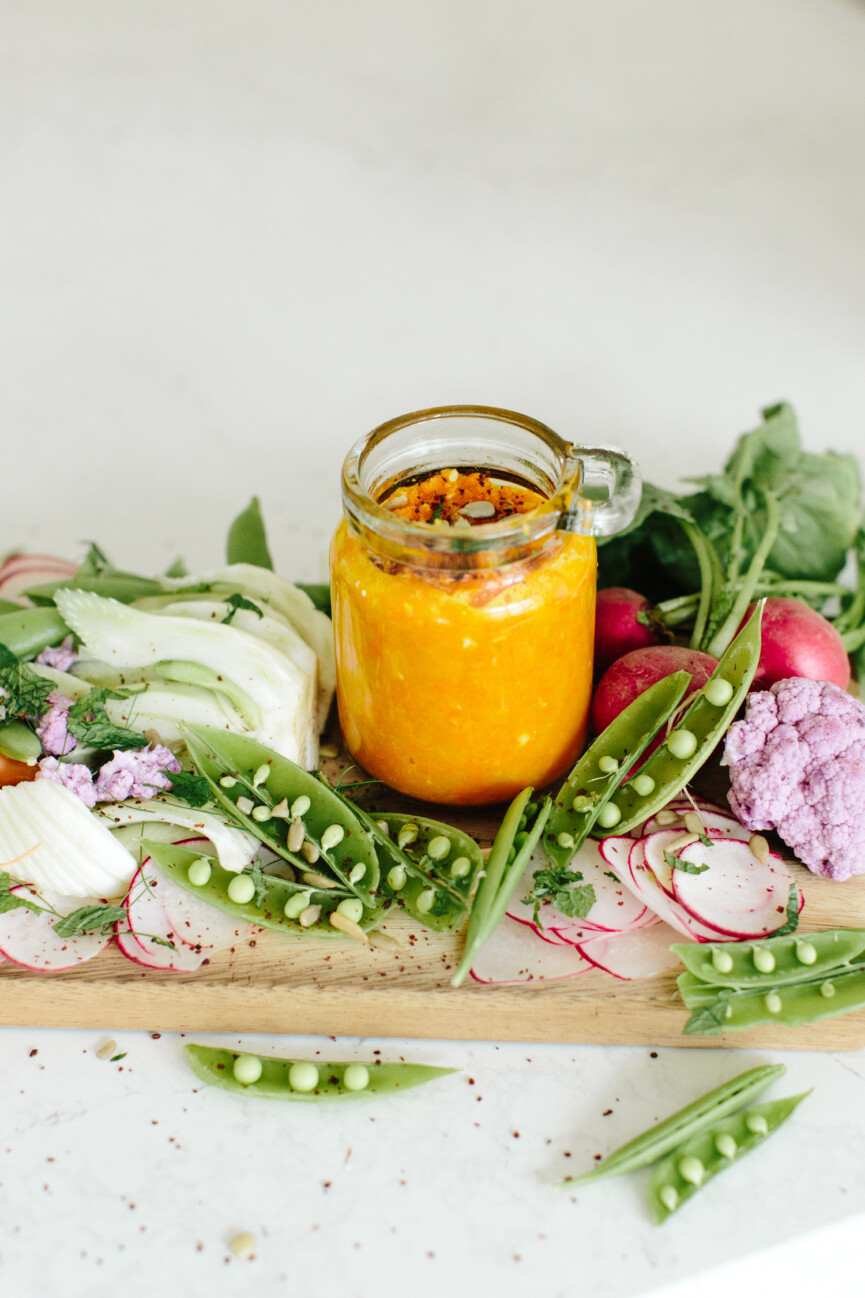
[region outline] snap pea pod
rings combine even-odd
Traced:
[[[678,1146],[663,1159],[653,1173],[649,1188],[649,1203],[656,1223],[662,1223],[705,1184],[764,1141],[782,1126],[798,1106],[811,1092],[807,1091],[797,1095],[764,1102],[724,1118]]]
[[[622,782],[622,777],[640,757],[673,713],[683,697],[691,678],[690,673],[679,671],[657,682],[631,702],[607,727],[579,759],[556,796],[544,836],[545,848],[549,857],[563,869],[580,848],[596,822],[603,821],[610,799]]]
[[[246,736],[189,724],[181,729],[191,759],[198,773],[206,777],[215,796],[236,821],[303,872],[328,873],[357,896],[367,908],[376,908],[380,871],[372,839],[351,807],[323,782],[280,755]],[[297,848],[289,845],[291,830],[298,819],[303,824]]]
[[[534,788],[528,787],[519,793],[507,809],[492,846],[472,905],[462,960],[451,982],[452,987],[460,987],[480,950],[492,935],[503,916],[547,823],[551,809],[551,801],[548,797],[539,805],[531,801]],[[518,833],[524,836],[517,847],[516,841]]]
[[[682,1030],[686,1035],[709,1035],[746,1030],[760,1024],[771,1023],[790,1028],[802,1026],[865,1008],[865,962],[858,967],[854,966],[845,971],[807,981],[753,991],[737,991],[724,988],[710,988],[714,993],[713,998],[684,1002],[693,1011]]]
[[[426,926],[437,931],[450,931],[459,927],[468,913],[472,889],[484,865],[483,856],[475,840],[453,826],[420,817],[413,817],[400,813],[359,813],[375,840],[382,872],[381,888],[411,915]]]
[[[69,579],[50,582],[29,588],[25,593],[37,606],[52,607],[56,591],[64,589],[74,589],[88,591],[128,604],[139,598],[163,591],[164,587],[160,581],[130,573],[115,570],[101,574],[75,576]]]
[[[716,669],[662,745],[645,761],[637,777],[622,784],[607,805],[607,825],[596,825],[593,831],[596,837],[625,833],[660,809],[687,784],[708,758],[731,723],[751,684],[759,662],[763,600],[723,655]],[[640,792],[648,779],[652,782],[652,789],[644,794]]]
[[[69,629],[55,607],[46,608],[24,608],[0,613],[0,642],[20,659],[30,658],[48,646],[57,644],[69,633]]]
[[[458,1071],[454,1069],[404,1063],[315,1062],[242,1054],[238,1052],[189,1043],[184,1048],[194,1072],[202,1081],[225,1090],[257,1097],[301,1102],[344,1101],[370,1096],[394,1095]],[[237,1074],[255,1079],[248,1082],[240,1081]]]
[[[209,877],[201,884],[194,884],[189,876],[190,867],[203,859],[203,854],[170,844],[143,840],[140,849],[149,856],[154,864],[182,888],[218,909],[250,923],[296,936],[335,938],[345,938],[345,933],[330,923],[330,917],[349,894],[344,890],[318,889],[296,884],[274,876],[263,875],[261,881],[263,895],[260,906],[254,901],[238,902],[231,899],[228,888],[242,875],[224,870],[213,857],[205,857],[211,867]],[[308,905],[321,908],[318,918],[306,926],[300,922],[300,912],[294,918],[285,914],[286,902],[295,897],[308,898]],[[366,932],[381,920],[381,911],[365,909],[356,923]]]
[[[784,986],[795,982],[811,981],[837,969],[842,970],[865,953],[865,929],[836,929],[805,934],[800,932],[757,940],[724,943],[718,946],[702,943],[681,943],[671,947],[691,974],[704,983],[741,990]]]
[[[568,1178],[561,1184],[570,1188],[609,1176],[629,1172],[654,1162],[724,1117],[747,1104],[785,1072],[785,1066],[780,1064],[758,1066],[736,1076],[673,1114],[608,1155],[599,1166],[576,1178]]]
[[[40,739],[30,727],[18,720],[8,720],[0,724],[0,754],[13,760],[35,763],[42,754],[42,745]]]

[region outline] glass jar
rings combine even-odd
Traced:
[[[330,557],[339,716],[347,750],[364,769],[397,790],[422,800],[450,804],[485,804],[509,799],[528,784],[540,789],[567,771],[585,746],[591,693],[596,569],[595,534],[618,531],[632,519],[640,496],[639,472],[626,455],[610,449],[574,447],[533,419],[502,409],[454,405],[417,412],[384,423],[352,448],[342,470],[344,517],[333,538]],[[455,526],[441,516],[446,508]]]

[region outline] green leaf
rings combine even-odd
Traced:
[[[113,723],[106,712],[105,703],[108,698],[120,699],[129,698],[129,692],[114,690],[96,685],[70,708],[67,724],[68,731],[82,745],[95,749],[128,750],[145,748],[149,742],[144,735]]]
[[[698,875],[710,869],[709,865],[705,863],[699,864],[695,864],[682,860],[665,850],[663,854],[667,865],[673,870],[678,870],[684,873],[692,875]],[[709,845],[713,846],[710,840]]]
[[[255,860],[246,872],[250,874],[255,888],[254,903],[257,909],[262,909],[267,898],[267,889],[265,879],[260,862]]]
[[[41,717],[48,707],[47,700],[55,685],[41,676],[25,663],[20,662],[14,653],[4,644],[0,644],[0,689],[4,692],[0,697],[6,716],[33,718]]]
[[[115,924],[126,918],[126,910],[122,906],[106,904],[81,907],[55,923],[53,927],[56,934],[62,938],[71,938],[91,933],[107,934],[111,932]]]
[[[596,900],[596,892],[591,884],[569,888],[555,893],[552,897],[552,903],[556,909],[566,916],[573,918],[586,918]]]
[[[797,886],[794,882],[789,888],[786,912],[786,922],[771,934],[772,938],[797,931],[799,924],[799,895]]]
[[[325,613],[329,618],[332,614],[330,585],[321,583],[315,584],[296,582],[297,588],[307,594],[317,609]]]
[[[205,777],[186,771],[170,774],[171,784],[171,793],[179,799],[195,809],[203,807],[213,799],[209,783]]]
[[[685,1025],[683,1032],[688,1035],[717,1034],[723,1030],[726,1018],[726,1011],[729,1000],[729,994],[722,993],[711,1003],[692,1012]]]
[[[265,615],[259,606],[238,593],[227,595],[224,602],[230,606],[229,611],[223,619],[221,620],[223,624],[230,624],[233,618],[240,609],[252,612],[257,615],[260,620]]]
[[[115,1055],[110,1058],[109,1062],[117,1062],[127,1057],[127,1052],[122,1052]]]
[[[229,564],[244,563],[272,570],[274,566],[268,546],[258,497],[253,497],[247,508],[235,518],[230,527],[227,540],[227,560]]]
[[[522,904],[534,906],[533,917],[535,923],[539,922],[540,905],[547,899],[563,914],[573,918],[586,918],[596,899],[596,895],[591,885],[576,886],[584,877],[581,872],[558,866],[553,866],[533,872],[533,888]]]
[[[18,892],[12,892],[11,889],[18,886],[18,880],[13,879],[8,872],[2,871],[0,875],[0,913],[4,913],[21,908],[29,909],[37,914],[46,908],[33,901],[31,897]]]

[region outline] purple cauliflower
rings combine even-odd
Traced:
[[[171,781],[165,772],[176,773],[182,768],[170,749],[159,744],[135,751],[115,751],[113,758],[101,767],[96,779],[96,793],[99,801],[120,801],[127,798],[150,799],[159,791],[171,788]]]
[[[91,770],[84,764],[60,762],[57,757],[47,756],[39,762],[36,779],[48,779],[60,784],[69,789],[88,807],[92,809],[96,805],[97,795]]]
[[[70,667],[78,661],[79,655],[72,649],[73,638],[70,634],[64,640],[60,646],[46,648],[40,652],[35,660],[37,664],[46,665],[63,672],[68,672]]]
[[[732,810],[744,826],[752,830],[775,830],[803,864],[817,874],[840,881],[865,871],[865,706],[832,683],[797,678],[783,680],[749,696],[744,719],[732,725],[726,737],[724,764],[728,766],[732,788],[728,796]]]
[[[77,741],[67,730],[69,711],[73,704],[73,700],[56,691],[52,691],[48,696],[47,701],[50,706],[41,719],[35,731],[41,741],[44,752],[51,755],[60,756],[71,751],[76,747]]]

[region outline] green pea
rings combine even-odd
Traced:
[[[0,754],[14,761],[29,763],[34,763],[42,756],[42,745],[39,738],[31,727],[19,721],[10,719],[0,723]]]
[[[370,1076],[369,1070],[364,1064],[354,1063],[346,1067],[343,1074],[343,1084],[348,1091],[355,1092],[364,1090],[369,1086]]]
[[[239,1055],[232,1051],[190,1043],[185,1046],[186,1055],[196,1075],[204,1082],[224,1090],[264,1098],[303,1103],[361,1099],[366,1096],[394,1095],[450,1074],[457,1070],[401,1062],[365,1064],[361,1062],[311,1062],[259,1056]],[[253,1059],[260,1065],[261,1071],[256,1081],[242,1082],[234,1075],[235,1062],[238,1058]],[[309,1089],[298,1089],[291,1078],[294,1069],[311,1070],[316,1075]],[[293,1075],[304,1081],[304,1071]]]
[[[288,1078],[289,1084],[293,1090],[302,1093],[312,1092],[316,1088],[319,1078],[319,1071],[315,1064],[308,1061],[301,1061],[291,1064],[288,1070]]]
[[[774,991],[769,993],[765,996],[764,1001],[766,1008],[770,1014],[775,1015],[779,1014],[783,1008],[783,1002],[781,997],[778,992]]]
[[[597,817],[597,824],[606,830],[614,827],[620,822],[622,813],[616,803],[612,802],[607,802],[599,811]]]
[[[291,819],[302,817],[310,810],[311,804],[311,799],[306,795],[300,795],[291,803],[290,810]]]
[[[705,1169],[700,1159],[693,1155],[685,1155],[678,1164],[678,1172],[682,1179],[694,1186],[699,1186],[704,1179]]]
[[[533,801],[529,801],[525,807],[525,815],[528,823],[532,822],[538,814],[540,807],[540,803]]]
[[[249,903],[255,895],[255,885],[251,877],[246,874],[236,874],[228,884],[227,893],[230,900],[239,904]]]
[[[419,893],[416,900],[416,909],[420,914],[425,915],[432,909],[436,899],[436,891],[432,888],[426,888]]]
[[[225,789],[231,789],[235,787],[237,783],[237,781],[234,776],[224,775],[219,780],[220,786]]]
[[[187,871],[187,876],[190,883],[197,887],[202,887],[210,880],[212,872],[211,863],[204,858],[199,858],[191,863]]]
[[[631,782],[635,792],[641,797],[646,797],[654,791],[655,786],[655,782],[653,778],[647,774],[641,773],[636,776]]]
[[[263,763],[258,767],[253,776],[252,782],[254,787],[257,788],[264,784],[266,784],[270,773],[270,767],[267,763]]]
[[[745,1114],[745,1124],[749,1132],[756,1135],[765,1135],[768,1131],[768,1122],[766,1116],[762,1112],[756,1111]]]
[[[363,915],[363,905],[357,897],[347,898],[339,902],[336,908],[337,912],[341,914],[355,923],[359,922]]]
[[[400,848],[405,848],[417,840],[420,831],[416,824],[405,824],[399,831],[397,838],[397,846]]]
[[[775,956],[771,950],[764,947],[755,947],[753,953],[753,962],[756,969],[761,973],[769,973],[773,972],[776,966]],[[731,957],[730,969],[725,972],[729,972],[733,965]]]
[[[595,800],[590,796],[583,794],[579,794],[574,797],[572,804],[573,810],[580,814],[590,812],[595,805]]]
[[[464,856],[458,856],[451,864],[450,873],[453,878],[463,878],[470,874],[472,869],[472,864],[468,857]]]
[[[703,690],[704,695],[710,704],[717,707],[724,707],[730,702],[734,693],[734,688],[730,681],[714,675],[707,683]]]
[[[605,774],[610,774],[619,770],[619,763],[615,758],[606,754],[600,757],[598,761],[598,767],[601,772]]]
[[[366,869],[365,865],[361,861],[351,868],[348,875],[348,880],[350,884],[358,883],[364,876]]]
[[[663,1206],[670,1212],[674,1211],[678,1207],[679,1201],[679,1194],[673,1185],[667,1184],[660,1188],[658,1194],[660,1200]]]
[[[404,888],[407,880],[407,874],[405,868],[400,864],[392,867],[387,875],[387,884],[392,890],[397,892]]]
[[[795,950],[796,960],[801,964],[808,966],[814,965],[816,963],[818,956],[817,950],[813,943],[808,941],[800,941],[796,943]]]
[[[566,831],[564,831],[557,835],[556,841],[559,847],[567,849],[573,849],[575,842],[573,835]]]
[[[247,1086],[258,1081],[262,1075],[263,1069],[262,1061],[258,1056],[247,1054],[240,1054],[235,1059],[232,1070],[234,1078],[243,1085]]]
[[[722,949],[714,949],[712,952],[711,961],[714,969],[721,973],[729,973],[733,967],[733,959],[729,952]]]
[[[672,756],[682,761],[686,761],[692,757],[697,750],[698,742],[696,735],[690,730],[681,728],[672,732],[667,741],[667,747]]]
[[[283,912],[286,917],[292,919],[297,919],[301,914],[311,903],[312,898],[310,892],[300,892],[292,895],[286,900],[283,908]]]
[[[820,992],[821,996],[827,999],[834,997],[836,993],[836,989],[831,980],[825,980],[820,987]]]
[[[345,835],[345,831],[342,825],[334,824],[327,827],[321,837],[321,850],[327,852],[341,843]]]
[[[744,1072],[674,1113],[607,1156],[601,1164],[578,1178],[569,1178],[564,1184],[571,1186],[634,1170],[652,1163],[676,1150],[690,1151],[686,1144],[753,1099],[786,1071],[783,1065],[764,1065]],[[710,1160],[699,1154],[705,1164]]]
[[[448,838],[442,835],[436,835],[428,844],[426,850],[429,857],[436,861],[444,860],[449,855],[451,848],[451,844]]]
[[[716,1150],[723,1158],[732,1159],[736,1154],[738,1147],[735,1139],[728,1131],[721,1131],[714,1137],[714,1145]]]

